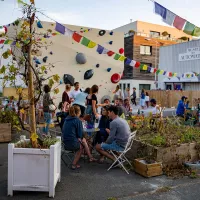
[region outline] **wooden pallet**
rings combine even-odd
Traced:
[[[9,123],[2,123],[4,124],[0,124],[0,142],[10,142],[11,140],[11,124]]]
[[[145,158],[134,159],[134,164],[135,172],[145,177],[149,177],[158,176],[163,174],[162,168],[162,164],[161,162],[157,162],[152,164],[146,164],[142,162],[141,161],[141,160],[145,160]]]

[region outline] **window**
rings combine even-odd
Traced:
[[[150,31],[150,36],[155,38],[156,37],[160,37],[160,32],[152,31]]]
[[[141,45],[140,48],[140,54],[143,55],[152,55],[152,46],[147,46]]]
[[[131,89],[130,88],[130,83],[128,83],[127,86],[127,88]]]
[[[140,92],[142,89],[146,90],[150,90],[151,89],[151,85],[149,84],[139,84],[139,88]]]
[[[140,72],[143,73],[152,73],[148,70],[146,70],[140,69]],[[152,63],[143,63],[141,62],[142,65],[146,65],[150,67],[152,67]]]

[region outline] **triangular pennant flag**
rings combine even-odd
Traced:
[[[147,70],[148,68],[147,64],[146,66],[145,64],[143,67],[143,70]]]
[[[171,26],[173,23],[176,16],[174,13],[169,10],[167,10],[166,17],[166,19],[163,19],[164,22]]]
[[[94,48],[97,44],[95,42],[91,41],[90,41],[88,45],[88,48]]]
[[[152,66],[150,72],[153,73],[154,73],[154,68]]]
[[[154,68],[154,73],[156,73],[157,72],[157,68]]]
[[[82,37],[82,36],[75,32],[74,33],[72,37],[75,41],[79,43]]]
[[[129,65],[133,67],[135,66],[136,62],[135,60],[131,60],[131,63]]]
[[[0,44],[4,44],[5,40],[0,40]]]
[[[84,36],[81,42],[82,45],[87,46],[88,46],[88,45],[90,41],[90,40],[85,37]]]
[[[122,61],[123,61],[127,58],[124,56],[120,56],[119,60]]]
[[[16,42],[16,47],[18,48],[22,47],[21,46],[19,42]]]
[[[8,40],[5,41],[4,44],[11,44],[12,42],[12,41],[8,39]]]
[[[11,44],[12,46],[16,45],[16,41],[13,41]]]
[[[64,26],[61,24],[57,22],[56,21],[56,25],[55,30],[60,33],[63,34],[65,34],[65,26]]]
[[[163,75],[167,75],[165,74],[168,72],[164,71]]]
[[[177,73],[174,73],[173,76],[176,77],[177,77]]]
[[[172,77],[172,72],[169,72],[169,77]]]
[[[161,70],[159,68],[156,72],[157,76],[159,74]]]
[[[122,56],[116,53],[114,57],[115,60],[117,60]]]
[[[72,38],[72,36],[74,32],[66,27],[65,26],[65,31],[64,35],[68,37]]]
[[[161,5],[156,2],[154,2],[154,5],[155,13],[159,15],[164,19],[166,19],[167,9]]]
[[[195,25],[190,23],[190,22],[187,21],[185,26],[183,32],[187,34],[192,35],[193,32],[195,28]]]
[[[131,63],[131,59],[127,58],[126,57],[125,64],[128,65]]]
[[[99,54],[103,54],[102,53],[104,49],[104,47],[102,47],[102,46],[98,44],[97,51]]]
[[[200,28],[199,27],[195,27],[194,32],[193,30],[192,36],[194,36],[199,37],[200,35]]]

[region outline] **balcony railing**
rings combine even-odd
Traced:
[[[135,33],[128,33],[124,34],[124,36],[125,38],[131,36],[135,35],[149,38],[153,38],[163,40],[173,41],[179,43],[187,42],[184,40],[179,39],[175,38],[172,38],[168,36],[157,36],[150,34],[149,34],[138,32]]]

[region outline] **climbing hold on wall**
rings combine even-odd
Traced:
[[[43,59],[43,62],[46,63],[47,62],[47,58],[49,57],[45,56]]]
[[[84,75],[84,79],[87,80],[91,78],[93,76],[94,72],[91,68],[90,70],[87,70]]]
[[[115,84],[119,82],[121,78],[120,74],[116,73],[112,75],[111,78],[111,82]]]
[[[113,35],[113,31],[112,32],[111,30],[110,35]]]
[[[101,36],[105,35],[106,31],[104,30],[100,30],[99,33],[100,37]]]
[[[63,79],[64,83],[66,84],[70,84],[72,87],[74,84],[75,80],[73,76],[69,74],[64,74]]]
[[[50,54],[53,55],[53,52],[51,50]]]
[[[107,72],[110,72],[111,70],[111,68],[107,68]]]
[[[124,53],[124,49],[122,48],[120,48],[119,51],[120,54],[123,54]]]
[[[96,66],[98,69],[100,65],[98,64],[96,64]]]
[[[88,61],[87,60],[84,54],[82,53],[78,53],[76,56],[76,60],[78,64],[84,64]]]
[[[37,22],[37,27],[39,28],[43,28],[43,27],[40,21]]]
[[[60,80],[60,84],[63,84],[63,80]]]
[[[37,58],[35,61],[36,64],[41,64],[41,63]]]
[[[113,43],[113,41],[109,41],[109,44],[112,45]]]

